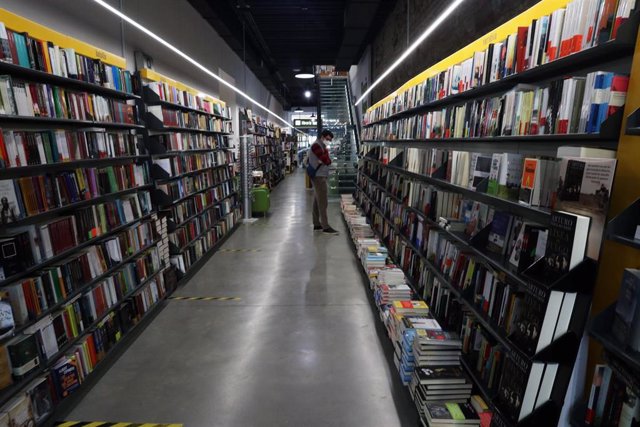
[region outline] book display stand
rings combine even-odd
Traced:
[[[230,111],[222,101],[208,96],[201,95],[199,91],[149,69],[141,69],[137,74],[141,99],[140,107],[145,113],[145,142],[150,155],[150,176],[154,180],[153,203],[158,212],[166,218],[166,230],[168,251],[164,254],[166,261],[175,267],[179,278],[178,286],[184,283],[198,271],[237,227],[240,216],[238,192],[236,188],[233,170],[234,155],[229,146],[228,137],[231,133]]]
[[[0,395],[0,406],[30,399],[39,426],[70,408],[105,371],[155,314],[170,290],[165,283],[166,263],[161,259],[162,241],[162,223],[151,203],[152,184],[143,134],[135,103],[140,97],[133,93],[133,81],[124,59],[0,9],[0,20],[16,43],[16,58],[0,63],[0,76],[13,101],[4,103],[4,113],[0,116],[2,155],[0,178],[3,204],[0,231],[3,248],[0,284],[3,304],[9,304],[15,324],[0,340],[3,365]],[[39,397],[49,402],[35,410],[35,387],[42,391],[43,383],[50,393]],[[56,58],[64,50],[69,66],[62,72]],[[34,350],[27,354],[27,342]]]
[[[564,273],[551,275],[543,257],[525,268],[515,267],[504,255],[487,250],[495,225],[490,220],[471,235],[461,229],[462,221],[451,221],[438,214],[434,205],[424,209],[415,207],[414,199],[422,191],[438,192],[438,198],[418,201],[420,206],[441,202],[440,192],[459,195],[460,199],[483,203],[498,211],[521,217],[523,221],[549,227],[555,213],[550,208],[526,205],[488,192],[489,177],[475,182],[473,188],[453,183],[451,168],[452,158],[429,173],[411,172],[408,151],[439,149],[491,153],[513,152],[528,156],[555,156],[559,146],[619,148],[620,133],[625,125],[630,136],[639,125],[634,112],[624,124],[637,89],[632,91],[630,83],[626,109],[617,110],[601,122],[598,131],[589,133],[468,137],[453,137],[453,117],[451,121],[451,133],[435,138],[413,138],[413,134],[420,131],[420,120],[427,114],[446,110],[447,121],[454,110],[478,100],[502,95],[520,84],[545,84],[568,75],[582,76],[597,70],[628,74],[637,69],[635,56],[639,14],[635,11],[620,27],[615,39],[555,60],[449,96],[430,98],[429,79],[487,48],[488,41],[500,41],[531,21],[565,6],[565,2],[544,1],[430,68],[372,107],[366,112],[357,188],[355,197],[378,237],[385,245],[394,264],[403,269],[414,292],[430,305],[430,312],[444,328],[459,328],[459,321],[449,319],[433,292],[443,292],[482,328],[484,337],[518,368],[524,378],[531,378],[534,365],[551,366],[557,370],[544,400],[537,400],[528,415],[520,416],[507,404],[496,381],[490,387],[476,368],[480,365],[474,356],[463,354],[460,362],[493,413],[491,426],[527,426],[556,425],[561,415],[591,308],[600,262],[586,257]],[[434,230],[447,244],[465,257],[483,265],[504,287],[549,311],[552,298],[571,296],[572,305],[563,329],[553,331],[548,343],[532,347],[523,343],[513,331],[509,333],[502,316],[488,313],[473,287],[464,287],[457,272],[448,270],[449,256],[432,249],[427,234]],[[610,359],[616,358],[638,377],[639,354],[619,349],[611,350],[610,333],[595,325],[611,325],[611,307],[591,322],[590,333],[605,344]],[[608,225],[607,237],[640,248],[633,237],[640,220],[640,202],[636,201]],[[424,87],[424,97],[416,94]]]

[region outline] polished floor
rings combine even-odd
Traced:
[[[256,223],[242,225],[221,249],[249,249],[250,251],[220,251],[183,287],[175,291],[178,296],[216,296],[239,297],[240,301],[171,301],[66,419],[160,423],[183,423],[185,427],[240,426],[363,426],[375,427],[416,426],[417,414],[391,360],[392,349],[369,298],[342,220],[337,200],[329,204],[330,223],[342,234],[331,236],[313,233],[311,223],[312,193],[304,188],[304,177],[300,171],[284,180],[272,193],[270,214]]]

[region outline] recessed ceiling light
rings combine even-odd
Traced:
[[[310,98],[311,96],[311,92],[308,90],[307,89],[304,93],[304,95],[306,98]]]
[[[301,68],[296,68],[292,69],[293,72],[298,73],[302,71]]]
[[[314,74],[308,73],[297,73],[299,74],[295,74],[295,77],[299,79],[309,79],[314,78]]]

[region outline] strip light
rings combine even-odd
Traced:
[[[372,90],[375,87],[405,60],[431,33],[443,23],[464,0],[455,0],[421,35],[390,67],[381,74],[378,78],[362,95],[356,102],[355,105],[357,105],[364,100],[364,99]]]
[[[226,81],[200,63],[153,32],[113,7],[102,0],[93,0],[98,4],[155,40],[187,61],[205,73],[217,80],[257,106],[283,122],[297,132],[304,133],[296,128],[290,123],[251,97],[247,94],[230,83]]]

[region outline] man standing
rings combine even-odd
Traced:
[[[308,155],[308,161],[310,166],[317,171],[312,179],[312,183],[314,190],[313,217],[314,231],[321,231],[327,234],[339,234],[336,230],[329,226],[327,218],[328,194],[328,182],[329,166],[331,162],[327,145],[333,138],[333,133],[326,129],[322,131],[321,135],[312,145]]]

